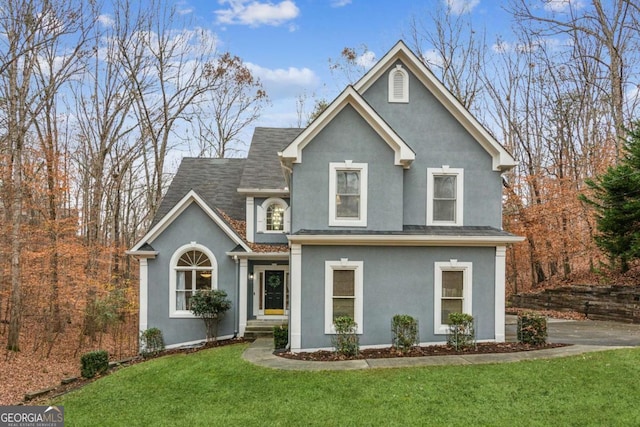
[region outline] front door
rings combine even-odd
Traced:
[[[284,308],[285,278],[285,272],[282,270],[266,270],[264,276],[264,285],[265,299],[264,303],[265,308],[264,311],[265,315],[282,315],[285,313]]]

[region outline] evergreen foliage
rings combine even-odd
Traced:
[[[211,290],[199,290],[191,297],[190,304],[190,309],[194,315],[202,318],[205,324],[207,333],[207,341],[217,341],[217,331],[219,321],[231,307],[231,301],[227,299],[227,294],[224,290],[215,289]]]
[[[628,133],[628,137],[623,147],[624,155],[616,166],[610,166],[606,172],[595,179],[588,179],[584,181],[592,191],[591,197],[581,193],[580,200],[595,208],[598,233],[595,237],[595,241],[599,248],[609,255],[612,268],[619,268],[621,272],[626,272],[629,268],[629,262],[640,257],[640,121]]]
[[[108,352],[104,350],[91,351],[93,352],[86,353],[81,356],[81,374],[83,378],[93,378],[97,374],[101,374],[105,373],[108,369],[109,365],[108,358]]]

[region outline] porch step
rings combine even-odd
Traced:
[[[259,337],[273,337],[273,326],[285,326],[288,324],[287,320],[277,319],[279,320],[248,320],[244,336],[245,339],[255,339]]]

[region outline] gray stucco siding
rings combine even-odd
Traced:
[[[464,169],[464,226],[486,225],[501,228],[501,212],[502,182],[500,173],[492,170],[492,158],[471,135],[422,84],[413,74],[409,71],[409,103],[389,103],[387,73],[375,83],[362,95],[367,101],[416,153],[416,157],[409,170],[404,172],[404,224],[426,225],[427,181],[427,168],[439,168],[444,165]]]
[[[403,168],[394,164],[394,152],[389,146],[351,106],[346,106],[303,150],[302,163],[294,164],[293,175],[295,183],[291,189],[292,211],[292,232],[302,229],[322,230],[327,229],[338,229],[342,227],[329,227],[329,163],[351,160],[355,163],[366,163],[368,171],[367,202],[367,226],[360,228],[370,230],[402,230]]]
[[[235,248],[237,244],[230,239],[208,216],[202,209],[194,203],[187,207],[184,212],[169,225],[160,236],[153,241],[153,246],[158,252],[157,258],[148,260],[148,328],[156,327],[162,330],[166,345],[195,341],[204,339],[206,335],[204,323],[200,318],[186,319],[169,317],[169,296],[170,290],[169,279],[171,258],[176,251],[184,245],[195,242],[208,248],[215,256],[218,265],[217,280],[218,288],[226,291],[232,303],[232,308],[225,316],[219,326],[218,336],[233,335],[235,327],[235,319],[237,311],[236,272],[236,263],[225,253]]]
[[[434,274],[435,262],[446,262],[452,259],[472,263],[472,309],[476,324],[477,340],[495,340],[495,247],[466,247],[462,248],[442,247],[377,247],[355,246],[302,246],[302,271],[303,277],[301,287],[302,299],[301,348],[318,348],[331,347],[331,335],[324,334],[325,316],[325,261],[335,261],[345,257],[350,261],[363,261],[363,333],[360,337],[360,345],[378,345],[391,343],[391,319],[396,314],[407,314],[419,319],[420,342],[446,342],[446,335],[434,334]]]

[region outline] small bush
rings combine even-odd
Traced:
[[[288,325],[282,325],[273,327],[274,345],[275,349],[283,349],[287,347],[288,341]]]
[[[231,301],[227,297],[227,293],[223,290],[218,289],[206,290],[200,289],[191,297],[190,304],[190,309],[193,314],[203,319],[206,329],[206,340],[217,342],[217,334],[219,322],[232,305]]]
[[[392,346],[404,353],[408,352],[413,346],[417,344],[419,335],[418,330],[418,320],[409,315],[402,315],[398,314],[393,316],[392,321]]]
[[[538,315],[534,313],[523,313],[518,315],[517,328],[517,337],[519,342],[536,345],[541,345],[546,343],[547,335],[547,324],[546,317]]]
[[[349,316],[339,316],[334,319],[334,325],[336,333],[332,338],[332,343],[337,353],[346,356],[357,356],[359,352],[359,338],[357,334],[357,323]]]
[[[146,330],[141,332],[140,341],[140,353],[144,358],[154,356],[162,352],[165,348],[162,331],[157,328],[150,328]]]
[[[458,351],[464,348],[475,346],[475,339],[474,320],[471,315],[463,313],[451,313],[448,315],[449,323],[449,331],[447,337],[447,345],[454,347],[456,351]]]
[[[97,374],[102,374],[108,370],[109,363],[108,362],[108,352],[104,350],[99,350],[86,353],[81,356],[81,373],[82,377],[87,378],[93,378]]]

